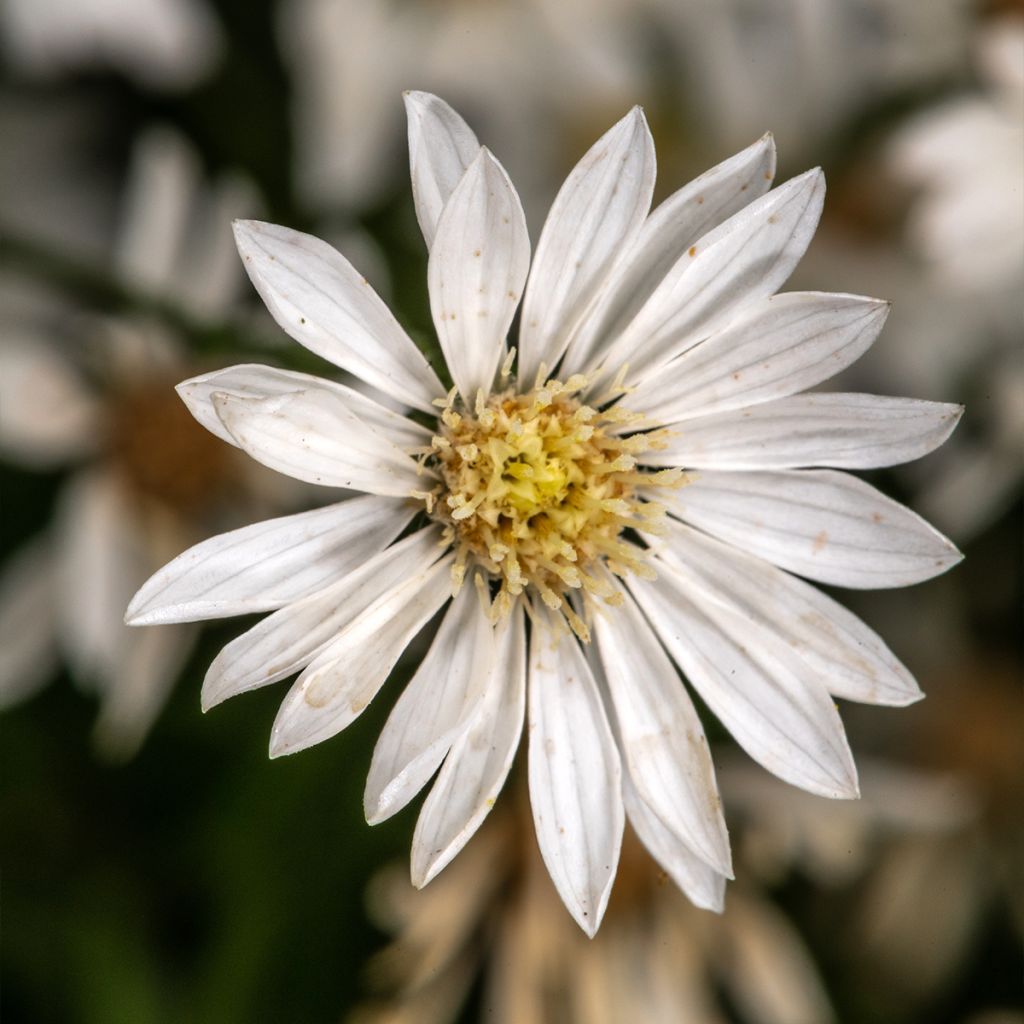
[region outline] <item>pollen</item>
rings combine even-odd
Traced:
[[[562,612],[570,627],[585,641],[590,634],[571,595],[589,594],[614,604],[619,595],[600,569],[602,565],[619,577],[634,573],[649,578],[654,574],[641,547],[621,536],[630,528],[656,533],[664,507],[637,497],[638,486],[674,486],[682,482],[681,471],[647,472],[637,469],[636,454],[661,444],[661,432],[620,434],[624,426],[637,426],[641,418],[616,406],[601,411],[582,403],[577,397],[589,383],[581,374],[564,381],[539,379],[532,391],[521,393],[509,390],[478,398],[471,409],[458,405],[454,392],[446,399],[428,460],[442,484],[432,493],[431,514],[446,526],[446,537],[457,551],[452,580],[457,590],[471,565],[477,565],[491,577],[491,618],[505,614],[521,594]]]

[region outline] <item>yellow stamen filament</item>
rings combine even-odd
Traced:
[[[470,409],[460,404],[454,391],[442,402],[438,433],[432,440],[428,462],[442,482],[426,499],[428,512],[445,525],[445,539],[454,546],[453,588],[460,588],[472,563],[479,566],[498,587],[488,611],[493,620],[509,613],[515,599],[530,594],[561,614],[570,628],[585,642],[590,630],[567,600],[571,592],[589,594],[613,605],[622,598],[599,570],[601,563],[618,577],[633,573],[649,579],[654,575],[642,548],[619,536],[629,526],[656,533],[665,508],[636,496],[638,486],[677,486],[686,478],[677,470],[646,472],[637,468],[636,455],[663,444],[662,432],[619,437],[617,431],[624,423],[634,427],[642,418],[617,406],[601,410],[581,404],[576,396],[591,383],[581,374],[562,382],[547,378],[543,366],[531,391],[520,395],[510,389],[486,398],[478,392]],[[509,375],[512,353],[502,366],[502,379]],[[626,392],[618,377],[613,387],[617,395]]]

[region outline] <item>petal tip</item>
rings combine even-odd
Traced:
[[[226,700],[226,695],[217,691],[211,687],[204,685],[200,694],[200,708],[202,713],[205,714]]]

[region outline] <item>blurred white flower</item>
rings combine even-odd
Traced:
[[[96,138],[102,134],[104,121],[101,104],[81,95],[37,96],[26,90],[0,90],[0,136],[7,144],[0,146],[0,220],[5,234],[10,233],[98,262],[109,260],[113,224],[116,220],[116,195],[106,168],[94,158]],[[5,295],[4,320],[11,320],[11,303],[21,306],[16,295]]]
[[[402,133],[401,110],[394,97],[409,87],[443,93],[477,116],[492,137],[501,138],[512,155],[509,166],[525,195],[547,190],[563,169],[564,140],[560,134],[584,105],[605,115],[609,109],[622,109],[638,90],[641,67],[629,5],[585,0],[498,0],[483,4],[444,0],[410,4],[400,0],[297,0],[281,7],[281,29],[295,90],[296,172],[300,189],[311,203],[351,209],[365,206],[397,182]]]
[[[497,1024],[609,1024],[635,1020],[653,1024],[676,1024],[681,1021],[723,1024],[728,1018],[719,990],[724,989],[743,1024],[827,1024],[834,1018],[812,958],[792,923],[755,887],[736,884],[722,917],[702,914],[672,888],[631,831],[624,837],[619,881],[602,932],[590,940],[575,930],[560,909],[536,851],[527,847],[515,816],[495,815],[450,871],[428,890],[417,892],[397,868],[383,871],[372,881],[369,896],[371,914],[382,929],[395,935],[395,941],[371,962],[371,979],[389,996],[368,1001],[351,1015],[349,1024],[448,1024],[457,1019],[475,979],[485,976],[480,1019]]]
[[[169,397],[171,384],[189,365],[174,339],[152,322],[125,318],[91,319],[74,312],[49,293],[33,299],[19,282],[6,306],[5,341],[0,350],[0,457],[36,470],[74,469],[60,496],[54,527],[16,553],[0,581],[0,703],[9,704],[30,695],[51,677],[59,646],[78,680],[98,693],[102,706],[96,739],[111,754],[128,755],[140,744],[191,648],[192,628],[132,631],[123,627],[123,604],[156,566],[218,519],[203,515],[242,486],[249,505],[270,481],[268,473],[260,484],[248,465],[234,465]],[[240,279],[229,232],[216,230],[232,213],[253,208],[249,189],[236,181],[201,195],[198,164],[187,144],[166,130],[155,130],[142,138],[135,152],[124,217],[113,262],[122,281],[178,303],[198,317],[222,313],[238,291]]]
[[[814,170],[770,191],[775,157],[767,136],[674,194],[648,216],[654,185],[654,147],[637,107],[588,150],[556,197],[531,262],[524,215],[509,177],[459,116],[435,96],[407,95],[414,199],[429,252],[428,285],[436,331],[455,386],[449,393],[389,311],[344,258],[320,240],[282,227],[240,221],[235,235],[249,275],[280,326],[297,341],[416,411],[409,418],[330,380],[252,365],[229,368],[186,381],[178,390],[200,423],[264,464],[304,481],[365,491],[367,496],[217,536],[182,554],[142,587],[127,612],[133,624],[180,622],[277,609],[221,651],[203,683],[204,707],[302,671],[273,724],[271,755],[296,752],[339,733],[375,698],[407,644],[446,608],[430,650],[396,704],[376,747],[364,799],[371,823],[393,816],[441,768],[416,827],[411,866],[417,886],[427,883],[456,855],[490,810],[507,775],[527,716],[531,802],[541,853],[564,903],[587,934],[596,932],[611,893],[625,818],[681,888],[700,906],[719,908],[731,861],[707,741],[676,664],[748,753],[781,778],[826,797],[856,796],[856,772],[833,697],[900,706],[920,698],[918,686],[877,636],[836,602],[783,570],[856,589],[902,586],[936,576],[960,559],[955,547],[915,515],[847,473],[813,467],[869,468],[914,459],[943,442],[960,416],[957,406],[853,394],[798,395],[848,365],[872,343],[886,317],[884,302],[848,295],[777,292],[804,253],[820,214],[825,182]],[[517,354],[505,342],[523,295]]]
[[[211,69],[222,48],[221,30],[204,0],[0,0],[0,46],[10,65],[32,75],[53,76],[96,65],[117,70],[150,87],[169,90],[189,87]]]
[[[1004,286],[1018,291],[1024,276],[1024,18],[1003,18],[980,29],[977,38],[978,69],[987,88],[983,94],[956,99],[931,109],[905,126],[894,141],[892,158],[895,174],[924,191],[913,207],[910,226],[911,240],[945,284],[989,292]]]
[[[770,125],[783,150],[793,159],[818,151],[870,105],[957,69],[963,62],[964,37],[969,9],[967,0],[717,0],[649,0],[677,59],[683,107],[693,113],[702,131],[715,145],[735,146]]]
[[[397,868],[386,868],[372,880],[367,896],[371,917],[394,940],[371,962],[369,977],[378,994],[351,1015],[350,1024],[443,1024],[458,1019],[474,982],[484,976],[479,1019],[498,1024],[611,1024],[636,1020],[651,1024],[718,1024],[735,1018],[748,1024],[824,1024],[835,1019],[811,952],[791,920],[771,898],[772,887],[807,868],[821,887],[849,887],[888,849],[904,841],[928,844],[962,832],[973,811],[970,794],[956,781],[869,762],[864,777],[864,800],[821,805],[819,801],[729,760],[719,779],[729,815],[740,823],[737,850],[742,872],[720,917],[699,913],[671,888],[631,832],[624,837],[619,881],[601,932],[591,942],[571,928],[526,837],[527,824],[505,809],[495,814],[452,868],[429,889],[418,893]]]
[[[928,269],[923,307],[947,313],[947,324],[959,324],[959,330],[924,331],[914,348],[937,372],[947,374],[946,393],[967,383],[979,394],[972,431],[949,448],[922,483],[921,503],[941,524],[965,538],[976,534],[1003,511],[1020,491],[1024,467],[1024,315],[1021,286],[1024,281],[1024,17],[1001,17],[977,30],[976,51],[984,93],[946,102],[913,119],[894,137],[890,160],[894,175],[918,189],[909,220],[909,241]]]

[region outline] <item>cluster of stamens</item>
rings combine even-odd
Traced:
[[[577,396],[589,383],[579,374],[562,383],[539,376],[533,389],[523,394],[512,388],[477,398],[473,411],[457,405],[455,389],[444,401],[439,426],[427,460],[442,482],[427,496],[429,512],[445,525],[445,540],[454,547],[453,585],[460,588],[470,564],[479,565],[492,580],[491,616],[495,619],[507,613],[516,597],[529,590],[552,609],[560,610],[580,639],[589,640],[588,628],[569,602],[571,592],[588,593],[612,603],[622,598],[600,566],[621,577],[631,572],[649,578],[654,575],[641,547],[620,536],[627,527],[655,533],[664,507],[637,497],[637,487],[674,485],[682,478],[679,470],[644,473],[636,466],[636,455],[660,444],[659,433],[619,433],[625,426],[636,428],[641,418],[615,405],[600,410],[582,403]]]

